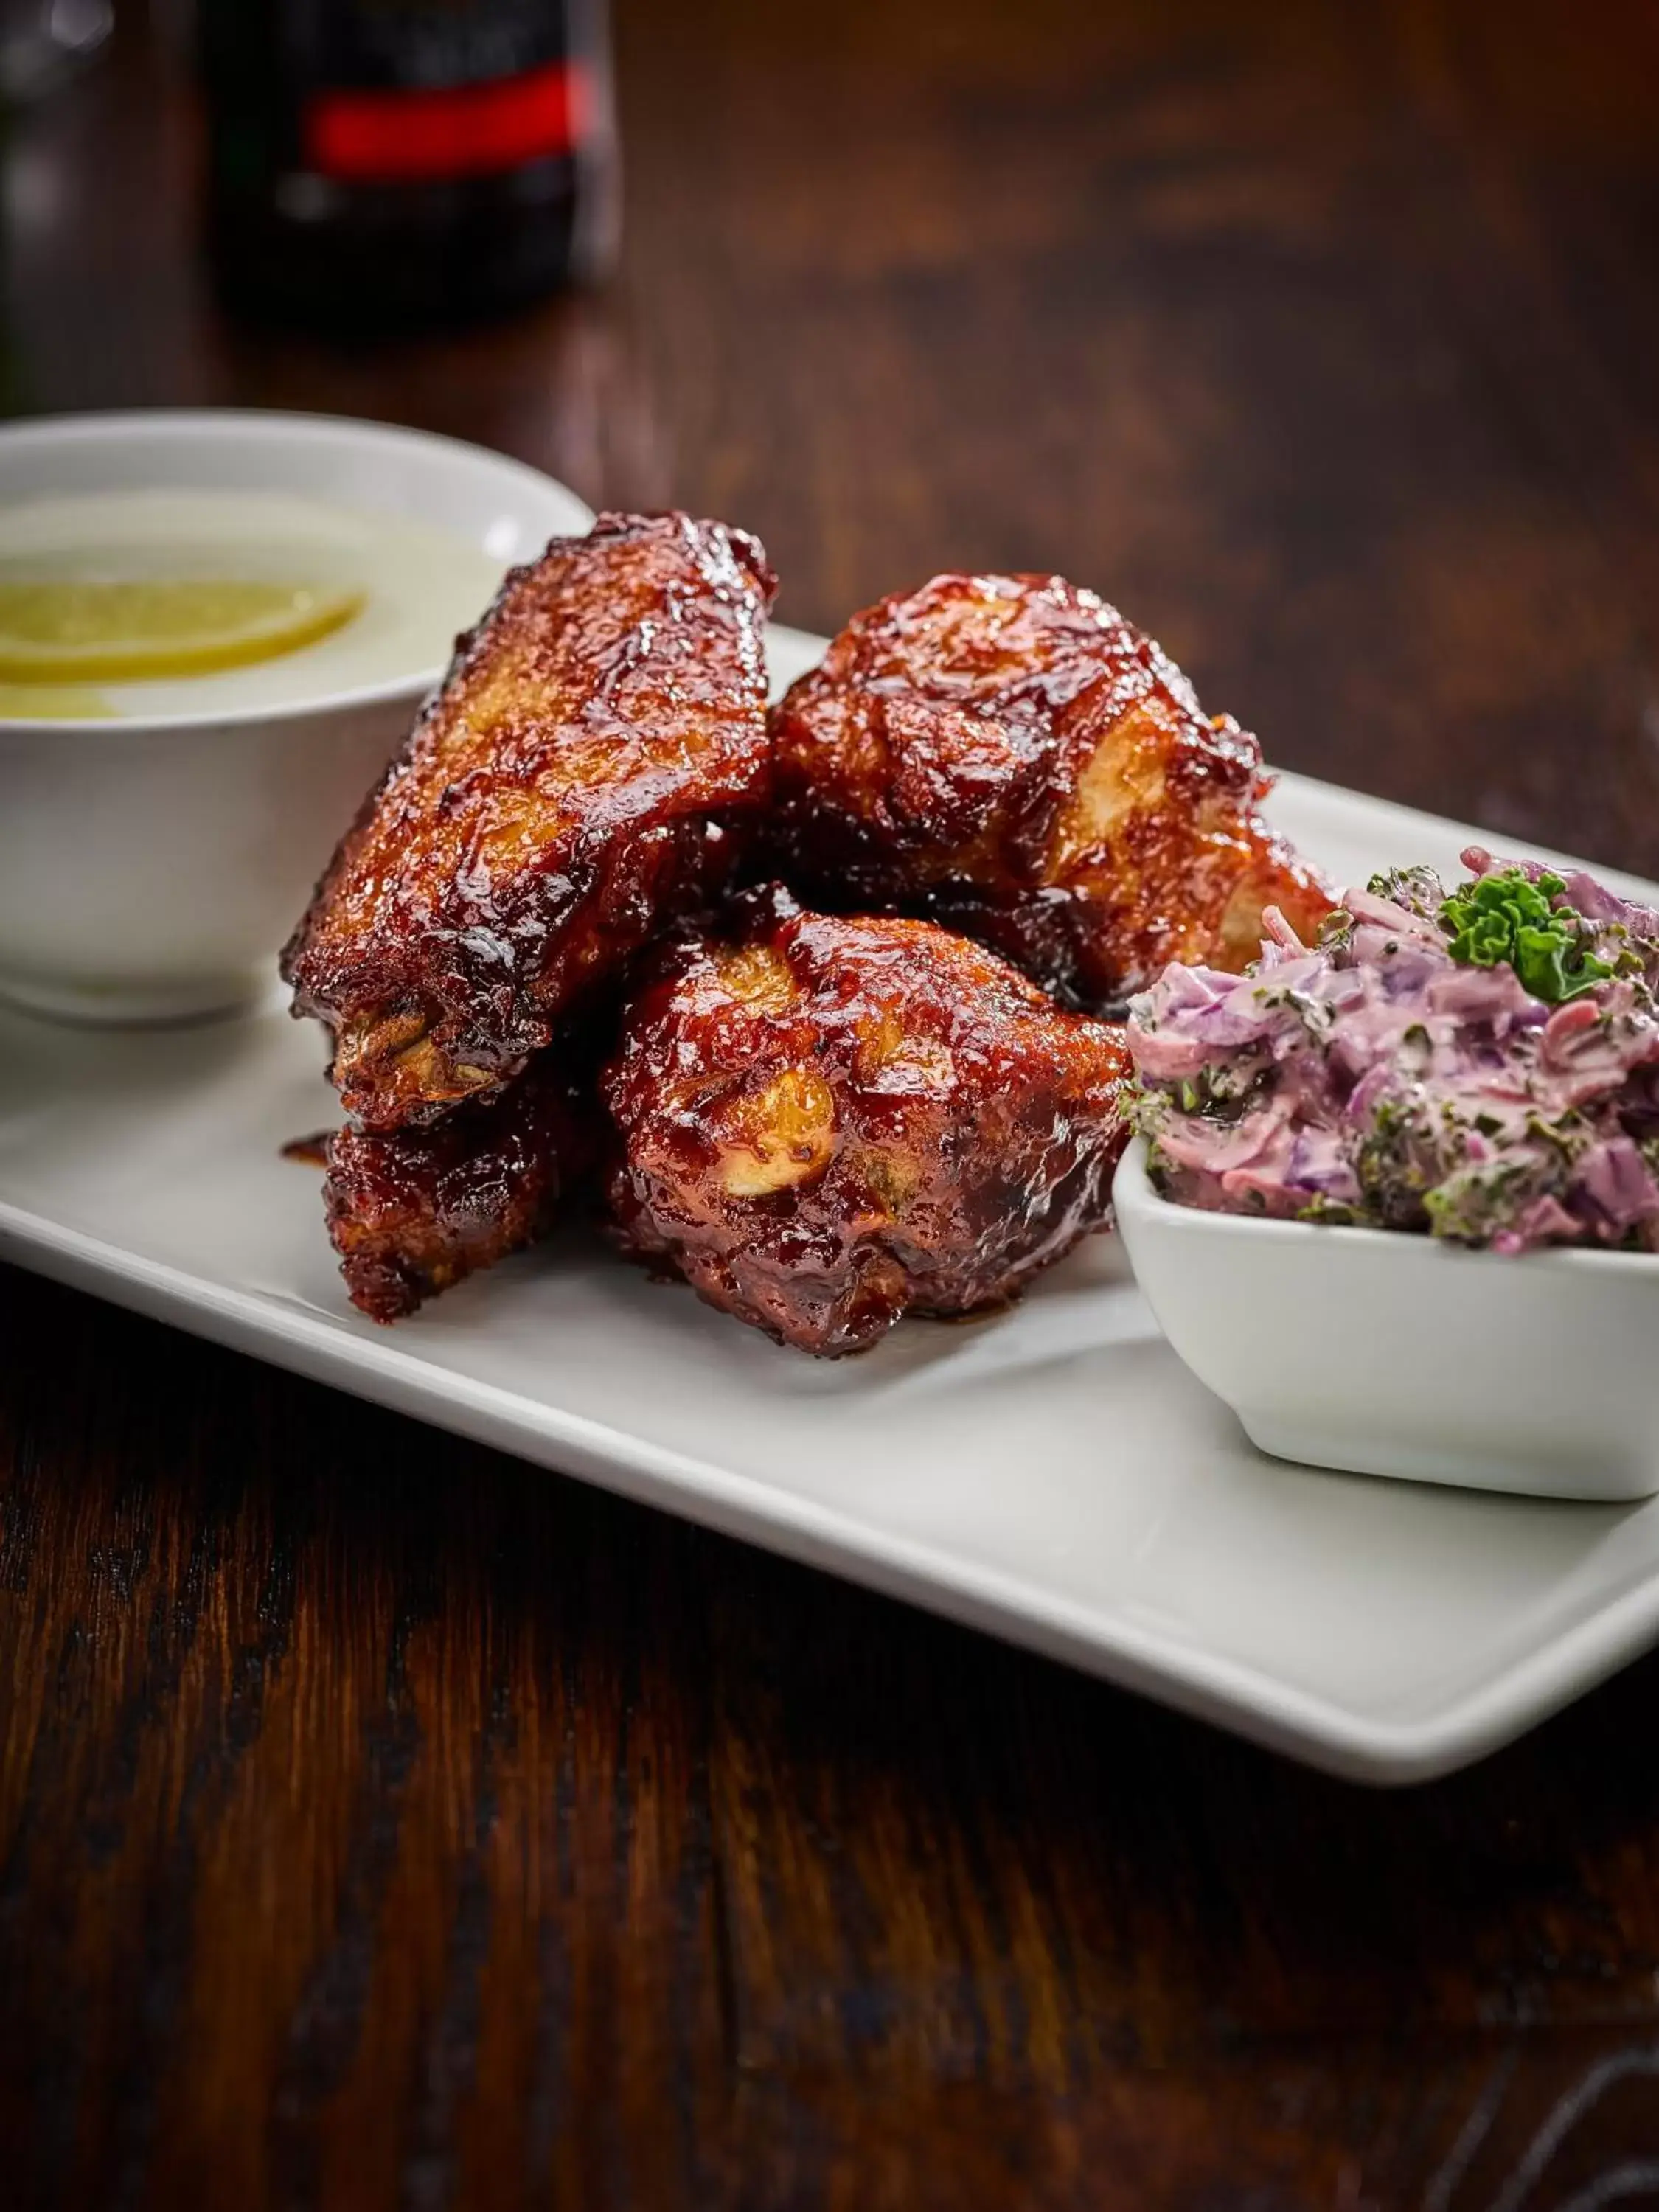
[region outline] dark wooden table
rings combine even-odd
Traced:
[[[966,2206],[1554,2212],[1659,2203],[1659,1667],[1651,1660],[1478,1771],[1395,1797],[1346,1789],[968,1634],[0,1270],[0,2204],[100,2207]],[[214,319],[191,252],[191,119],[175,64],[133,9],[106,64],[16,130],[7,161],[8,330],[17,406],[232,401],[376,414],[483,439],[556,471],[594,501],[685,504],[757,527],[783,573],[782,615],[816,628],[936,566],[1054,567],[1108,590],[1291,766],[1659,872],[1659,11],[1527,0],[843,3],[833,10],[629,0],[619,27],[628,242],[615,288],[470,337],[355,352],[234,334]]]

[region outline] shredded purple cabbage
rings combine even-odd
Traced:
[[[1439,915],[1447,893],[1431,870],[1399,871],[1348,893],[1309,947],[1273,913],[1260,959],[1243,977],[1175,964],[1131,1004],[1128,1036],[1140,1081],[1136,1111],[1159,1187],[1176,1201],[1206,1209],[1407,1229],[1512,1254],[1542,1245],[1586,1244],[1659,1251],[1659,910],[1626,902],[1580,871],[1568,874],[1553,904],[1580,917],[1582,942],[1613,971],[1580,994],[1553,1006],[1530,995],[1506,960],[1487,968],[1454,960]],[[1535,883],[1548,872],[1541,863],[1501,861],[1474,846],[1462,856],[1473,878],[1516,866]]]

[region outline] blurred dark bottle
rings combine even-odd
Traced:
[[[210,252],[221,297],[243,313],[343,331],[461,323],[602,273],[615,232],[616,164],[603,0],[198,0],[198,47],[208,112]]]

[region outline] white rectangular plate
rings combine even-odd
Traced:
[[[906,1323],[866,1357],[827,1365],[786,1351],[576,1238],[516,1259],[386,1332],[349,1308],[323,1230],[316,1173],[279,1158],[280,1145],[334,1120],[319,1035],[272,1006],[257,1018],[168,1034],[72,1031],[0,1012],[0,1254],[27,1267],[435,1424],[677,1512],[1060,1657],[1343,1775],[1401,1783],[1451,1770],[1507,1741],[1623,1663],[1659,1634],[1659,1499],[1635,1508],[1565,1505],[1315,1473],[1265,1460],[1166,1347],[1110,1238],[1093,1238],[1011,1312],[969,1324]],[[1451,871],[1468,834],[1443,822],[1287,776],[1272,805],[1276,823],[1344,882],[1391,861],[1427,860]],[[774,652],[781,678],[817,648],[785,634]]]

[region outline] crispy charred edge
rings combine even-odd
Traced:
[[[348,1128],[335,1133],[327,1144],[325,1206],[328,1228],[352,1302],[374,1320],[388,1324],[411,1313],[426,1300],[544,1235],[594,1169],[600,1129],[591,1097],[591,1055],[585,1047],[568,1044],[544,1053],[499,1097],[462,1108],[432,1130],[373,1133]]]
[[[355,1126],[385,1133],[436,1126],[466,1103],[483,1103],[512,1082],[547,1042],[554,1025],[533,1002],[517,993],[495,1037],[483,1036],[478,1009],[503,987],[488,963],[457,957],[453,987],[441,997],[410,984],[386,1004],[360,1037],[351,1018],[332,1024],[335,1051],[328,1072]],[[585,946],[595,957],[562,962],[559,1022],[591,1018],[657,927],[665,930],[715,912],[737,878],[751,830],[746,820],[721,814],[655,823],[592,859],[578,858],[564,880],[573,886],[564,921],[574,933],[589,915],[606,918]]]
[[[623,1040],[634,1022],[665,1014],[677,987],[713,948],[742,951],[788,925],[830,919],[855,927],[913,928],[975,951],[1024,1002],[1022,1011],[1095,1040],[1103,1053],[1100,1139],[1050,1186],[1029,1249],[1006,1260],[994,1283],[975,1287],[946,1282],[944,1267],[919,1279],[895,1247],[876,1243],[854,1256],[843,1292],[828,1304],[821,1328],[803,1325],[794,1273],[763,1249],[745,1249],[723,1255],[689,1249],[663,1224],[662,1208],[646,1196],[630,1155],[630,1122],[617,1111],[626,1054],[619,1049],[601,1073],[600,1091],[613,1115],[604,1154],[609,1235],[624,1255],[661,1276],[680,1276],[702,1301],[752,1327],[780,1346],[836,1360],[870,1350],[904,1316],[956,1321],[1015,1304],[1032,1280],[1111,1220],[1111,1181],[1132,1131],[1127,1109],[1133,1082],[1132,1063],[1122,1027],[1054,1004],[1021,969],[971,939],[954,937],[923,917],[890,915],[821,915],[801,903],[784,884],[772,880],[746,887],[703,927],[681,930],[641,963],[618,1029]],[[757,1201],[757,1212],[793,1204],[793,1194],[775,1194]]]
[[[456,637],[451,659],[441,680],[420,706],[406,738],[366,795],[315,885],[307,907],[283,948],[279,959],[280,974],[295,993],[289,1012],[296,1018],[315,1018],[332,1025],[334,1012],[320,995],[320,986],[307,983],[303,969],[307,951],[340,883],[354,865],[359,846],[386,792],[394,784],[424,733],[443,709],[453,685],[471,672],[477,657],[520,586],[549,560],[571,555],[617,517],[608,514],[599,517],[592,533],[552,537],[537,558],[508,569],[477,622]],[[341,996],[349,976],[331,978],[334,994]]]
[[[903,863],[873,851],[869,842],[850,836],[836,852],[834,867],[815,868],[763,834],[747,866],[752,876],[787,873],[821,909],[843,917],[914,918],[973,940],[1012,965],[1064,1009],[1113,1022],[1122,1021],[1129,998],[1155,980],[1170,953],[1143,944],[1134,929],[1117,939],[1087,884],[1053,884],[995,890],[949,874],[931,881],[907,874]],[[1243,915],[1276,902],[1299,932],[1313,928],[1334,901],[1329,884],[1253,812],[1246,823],[1238,865],[1228,897],[1212,900],[1214,926],[1182,952],[1209,964],[1239,969],[1260,951],[1259,930]]]
[[[1217,886],[1188,913],[1189,926],[1166,937],[1157,926],[1133,925],[1119,933],[1087,890],[1062,884],[1036,888],[1024,896],[1000,900],[970,884],[949,881],[926,887],[909,909],[985,945],[1016,967],[1063,1007],[1114,1023],[1125,1020],[1129,999],[1153,983],[1171,957],[1237,973],[1261,955],[1265,908],[1276,906],[1292,929],[1310,942],[1336,900],[1331,884],[1253,811],[1242,826],[1235,848],[1237,857]]]
[[[362,802],[280,957],[280,972],[293,991],[292,1017],[319,1019],[336,1039],[351,1018],[344,1012],[373,978],[387,1020],[416,1047],[455,1013],[449,1000],[467,995],[465,985],[440,999],[427,987],[415,944],[390,949],[379,942],[366,959],[312,975],[308,961],[328,911],[356,863],[369,825],[426,733],[446,709],[453,687],[472,673],[521,586],[550,561],[574,556],[597,541],[619,544],[648,539],[665,522],[686,533],[709,532],[727,547],[757,592],[757,668],[763,696],[764,664],[759,630],[777,590],[777,579],[759,538],[736,526],[693,518],[681,509],[642,513],[603,512],[586,535],[553,537],[537,558],[509,570],[479,620],[459,636],[446,674],[423,702],[403,744]],[[677,887],[666,920],[702,912],[732,884],[757,817],[770,797],[770,736],[762,721],[762,769],[747,809],[726,806],[654,825],[641,834],[636,854],[614,856],[607,868],[595,865],[571,908],[574,914],[592,902],[637,902],[657,878],[669,878]],[[374,1128],[419,1127],[441,1120],[469,1097],[490,1095],[512,1079],[548,1039],[550,1026],[520,1011],[516,1030],[494,1043],[467,1036],[467,1067],[445,1093],[406,1112],[377,1114],[348,1100],[354,1124]],[[465,982],[486,995],[499,988],[500,976],[482,967]],[[349,1088],[337,1050],[328,1073],[343,1090]],[[631,870],[626,886],[616,880]]]
[[[1161,694],[1189,726],[1201,759],[1193,771],[1209,786],[1231,780],[1243,793],[1261,773],[1260,747],[1231,716],[1205,717],[1188,676],[1156,641],[1099,594],[1055,574],[1039,572],[939,572],[913,589],[892,593],[856,611],[830,641],[819,665],[801,673],[771,708],[779,814],[799,806],[831,835],[848,836],[847,860],[876,881],[884,857],[890,870],[935,838],[931,825],[909,823],[884,806],[873,822],[835,806],[835,790],[797,772],[799,758],[823,750],[812,712],[822,697],[834,702],[865,684],[872,717],[870,737],[886,702],[908,701],[947,714],[957,708],[1026,732],[1046,723],[1046,742],[1025,747],[1024,766],[1002,805],[1010,853],[1030,866],[1039,860],[1099,734],[1090,728],[1092,714],[1103,703],[1109,726],[1143,699]],[[1034,659],[1024,679],[1009,678],[1000,695],[963,691],[957,672],[945,664],[875,679],[866,664],[868,647],[904,612],[958,586],[1007,586],[1061,604],[1079,626],[1066,632],[1072,649],[1049,661]],[[799,730],[805,744],[781,744],[779,732]],[[876,742],[892,765],[884,733]]]
[[[917,917],[975,940],[1011,962],[1064,1008],[1120,1021],[1131,995],[1151,983],[1171,956],[1238,969],[1259,952],[1261,908],[1277,903],[1298,931],[1315,927],[1334,897],[1331,884],[1265,822],[1260,808],[1278,780],[1265,769],[1259,740],[1229,714],[1206,716],[1187,675],[1152,637],[1099,596],[1057,575],[1019,572],[983,579],[943,574],[858,611],[831,641],[820,665],[800,676],[769,712],[774,757],[774,807],[757,839],[752,875],[782,874],[826,912]],[[841,787],[804,766],[827,749],[815,725],[817,703],[857,683],[867,638],[898,611],[956,581],[988,580],[1057,592],[1100,619],[1098,667],[1089,671],[1087,653],[1048,689],[1049,742],[1032,748],[1022,775],[1004,798],[1000,848],[1007,879],[994,886],[949,871],[929,875],[923,860],[934,832],[902,819],[884,804],[872,819],[840,803]],[[1213,883],[1177,943],[1143,921],[1120,935],[1087,884],[1042,881],[1039,866],[1083,771],[1108,732],[1153,697],[1174,713],[1174,749],[1165,765],[1171,823],[1229,790],[1239,811],[1232,880],[1218,892]],[[953,684],[926,674],[898,693],[946,712],[960,702]],[[872,698],[865,734],[890,763],[882,699]],[[1156,859],[1162,816],[1132,823],[1128,847],[1141,842]],[[1011,721],[1030,720],[1029,704],[1011,707]]]
[[[759,538],[730,525],[700,525],[681,509],[635,514],[615,511],[600,513],[588,533],[552,537],[535,559],[509,568],[477,622],[458,635],[445,673],[418,709],[407,737],[365,797],[314,887],[311,901],[280,954],[280,974],[296,993],[291,1011],[296,1018],[330,1018],[300,973],[309,941],[340,880],[352,865],[358,847],[386,791],[394,782],[422,737],[441,712],[454,683],[469,674],[519,589],[551,559],[572,557],[597,541],[628,542],[646,538],[660,522],[720,529],[756,585],[763,617],[775,596],[778,580]]]

